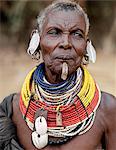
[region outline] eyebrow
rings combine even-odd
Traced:
[[[74,26],[71,28],[70,27],[70,32],[78,30],[78,31],[82,32],[83,35],[85,35],[84,31],[82,31],[84,30],[80,28],[76,25]],[[50,25],[47,30],[54,28],[58,28],[60,31],[62,27],[64,30],[64,27],[63,27],[59,24],[58,23],[54,25]]]
[[[78,30],[82,32],[84,34],[85,34],[83,30],[84,29],[79,28],[76,24],[75,26],[70,29],[74,31]]]
[[[74,31],[78,30],[81,31],[84,35],[84,31],[78,27],[73,28],[73,27],[69,30]],[[49,26],[48,29],[57,28],[61,30],[62,26],[60,29],[60,26],[54,25],[56,26]]]

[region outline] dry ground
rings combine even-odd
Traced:
[[[11,93],[20,91],[22,84],[26,75],[32,67],[36,65],[37,63],[34,62],[26,53],[27,52],[20,52],[18,49],[17,53],[12,50],[12,47],[8,49],[4,48],[0,49],[0,90],[0,100],[1,102],[3,98]],[[96,80],[101,89],[104,91],[111,93],[116,96],[116,54],[108,54],[100,53],[98,54],[97,55],[97,62],[94,64],[89,65],[88,68]]]

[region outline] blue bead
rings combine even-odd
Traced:
[[[73,87],[76,83],[77,74],[75,73],[70,76],[67,80],[60,82],[62,83],[54,84],[49,84],[44,81],[45,74],[44,71],[45,66],[44,63],[41,63],[37,68],[34,73],[33,75],[33,79],[37,85],[41,86],[41,88],[47,92],[51,93],[52,94],[60,94],[69,90]]]

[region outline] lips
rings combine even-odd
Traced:
[[[74,58],[68,55],[58,55],[60,56],[55,56],[54,59],[55,59],[68,60],[72,59]]]

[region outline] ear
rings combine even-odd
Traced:
[[[87,36],[86,38],[86,42],[89,42],[90,40],[91,39]]]
[[[88,38],[87,37],[86,44],[86,53],[83,58],[82,60],[82,64],[86,65],[90,63],[95,63],[96,59],[96,51],[93,45],[92,44],[91,40]]]
[[[32,38],[33,34],[37,32],[36,28],[35,30],[34,28],[31,33],[30,38]]]

